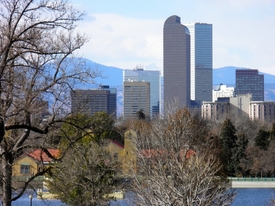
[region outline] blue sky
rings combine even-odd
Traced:
[[[141,64],[146,69],[157,69],[162,71],[163,61],[163,25],[166,19],[172,15],[178,15],[181,19],[181,23],[199,22],[213,24],[213,68],[218,68],[226,66],[233,66],[257,69],[262,72],[275,75],[275,0],[163,0],[75,0],[71,0],[75,7],[86,12],[85,19],[79,23],[78,30],[90,37],[90,41],[78,51],[78,55],[104,65],[118,67],[124,69],[131,69]]]

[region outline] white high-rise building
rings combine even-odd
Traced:
[[[160,90],[161,86],[160,77],[160,71],[154,70],[145,70],[141,68],[137,67],[135,69],[131,70],[124,70],[123,73],[123,81],[125,82],[134,81],[138,81],[149,82],[150,84],[150,116],[153,117],[158,114],[159,114],[160,110]]]
[[[200,23],[191,23],[187,24],[183,24],[189,29],[190,35],[190,81],[191,99],[200,105],[204,101],[212,101],[212,68],[213,70],[212,61],[213,57],[212,50],[212,24]]]

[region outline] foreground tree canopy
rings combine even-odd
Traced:
[[[101,146],[101,142],[106,138],[108,138],[107,134],[113,129],[113,121],[110,115],[100,112],[90,117],[86,115],[78,114],[69,117],[67,123],[63,123],[62,128],[60,144],[59,148],[62,156],[63,154],[62,162],[57,162],[52,165],[52,169],[48,174],[49,179],[47,183],[49,190],[57,196],[62,201],[69,205],[76,206],[80,205],[84,206],[97,205],[105,205],[112,198],[105,195],[112,193],[116,185],[118,166],[118,161],[111,157],[105,148]],[[71,147],[67,146],[71,144]]]
[[[136,194],[136,205],[191,205],[230,205],[234,195],[228,188],[227,179],[221,175],[222,166],[219,161],[218,156],[219,152],[218,139],[211,135],[210,131],[204,122],[197,117],[191,115],[188,110],[183,109],[167,115],[162,119],[156,119],[148,124],[144,121],[140,123],[132,125],[137,135],[130,136],[136,145],[137,163],[136,168],[133,168],[133,176],[132,189]]]
[[[75,31],[76,26],[76,22],[82,19],[83,13],[76,10],[65,0],[0,0],[0,111],[0,143],[1,173],[1,187],[2,205],[7,206],[11,205],[11,201],[20,197],[21,193],[17,196],[12,197],[11,181],[12,173],[12,165],[15,159],[21,154],[29,149],[42,148],[47,148],[47,136],[52,136],[59,127],[59,123],[69,114],[68,105],[69,107],[68,94],[69,90],[74,88],[74,84],[80,82],[92,82],[93,78],[97,76],[97,73],[87,67],[83,62],[75,60],[67,60],[72,57],[73,53],[87,42],[87,38]],[[45,173],[46,169],[43,169],[26,182],[25,187],[21,189],[22,193],[31,180],[37,176]]]

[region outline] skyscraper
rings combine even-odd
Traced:
[[[174,15],[170,17],[166,20],[164,24],[163,35],[163,64],[164,86],[164,106],[168,104],[176,98],[179,102],[178,108],[186,107],[190,107],[190,37],[188,28],[181,24],[180,17]]]
[[[236,71],[236,75],[235,94],[237,97],[239,95],[252,94],[252,101],[264,101],[264,75],[258,73],[258,70],[254,69],[237,69]]]
[[[116,117],[116,89],[114,88],[109,88],[109,86],[104,85],[106,86],[102,86],[97,89],[83,90],[77,90],[71,91],[71,109],[73,113],[77,112],[92,115],[97,112],[101,112],[103,111]]]
[[[105,90],[110,91],[109,98],[109,104],[108,113],[114,115],[116,118],[117,108],[117,89],[115,88],[110,88],[109,85],[100,85],[99,88],[101,90]]]
[[[141,68],[137,67],[135,69],[131,70],[124,70],[123,73],[123,80],[124,82],[131,81],[142,81],[149,82],[150,84],[150,116],[153,117],[158,114],[159,114],[160,106],[160,71],[152,70],[145,70]]]
[[[191,90],[191,100],[193,100],[200,105],[202,101],[212,101],[212,68],[213,70],[212,61],[212,24],[200,23],[190,23],[184,25],[189,29],[190,35],[190,71],[191,77],[190,75],[191,86],[190,84]]]
[[[128,82],[124,82],[124,117],[125,119],[129,118],[133,118],[137,117],[137,112],[141,110],[142,110],[147,118],[150,114],[150,84],[149,82],[137,81],[126,81]]]

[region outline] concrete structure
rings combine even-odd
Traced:
[[[227,117],[232,118],[249,118],[252,120],[268,121],[270,122],[275,121],[275,101],[252,101],[252,94],[248,94],[244,95],[240,95],[236,97],[224,98],[218,98],[218,100],[214,102],[203,102],[201,109],[201,114],[202,118],[206,119],[219,120],[227,118]]]
[[[114,88],[109,88],[109,86],[102,86],[97,89],[83,90],[77,90],[71,91],[71,107],[72,113],[78,112],[87,114],[92,115],[97,112],[105,112],[112,115],[116,116],[116,89]]]
[[[264,75],[258,73],[258,70],[254,69],[237,69],[236,72],[236,77],[235,92],[235,96],[247,94],[249,93],[252,94],[252,100],[255,101],[264,101]]]
[[[176,99],[178,100],[178,107],[181,108],[190,106],[190,36],[188,28],[181,24],[180,17],[174,15],[169,17],[164,23],[163,36],[163,64],[164,86],[164,107],[172,101]]]
[[[130,118],[136,118],[137,116],[137,112],[141,110],[142,110],[146,117],[149,117],[150,113],[150,83],[148,82],[143,82],[137,81],[139,82],[134,81],[130,81],[128,82],[124,82],[124,117],[125,119]]]
[[[249,105],[252,98],[252,97],[251,93],[246,95],[239,95],[238,97],[222,98],[218,98],[218,100],[214,102],[203,102],[202,106],[201,107],[201,114],[202,118],[206,119],[217,120],[223,120],[226,118],[231,118],[235,117],[238,118],[245,117],[249,118]]]
[[[217,88],[212,91],[212,101],[214,102],[218,100],[218,98],[227,97],[233,97],[234,95],[234,87],[227,87],[227,85],[220,84]]]
[[[201,106],[201,115],[203,119],[220,120],[222,120],[228,117],[229,117],[230,113],[230,105],[229,101],[226,101],[206,102],[204,100]]]
[[[247,94],[245,95],[240,95],[235,97],[231,97],[230,100],[230,116],[233,117],[239,118],[244,117],[249,117],[249,107],[250,103],[252,100],[252,96],[251,94]]]
[[[212,47],[212,24],[200,23],[191,23],[187,24],[183,24],[189,29],[190,35],[190,78],[191,100],[195,101],[199,105],[201,105],[202,101],[212,101],[212,73],[213,68],[212,63],[213,56]]]
[[[243,178],[235,177],[230,177],[229,180],[231,184],[231,188],[275,188],[275,180],[274,178],[270,178],[260,177],[262,178],[254,177],[256,178],[248,177],[241,177]]]
[[[161,87],[160,76],[160,71],[152,70],[145,70],[141,68],[137,67],[135,69],[131,70],[124,70],[123,73],[123,80],[124,82],[131,81],[142,81],[149,82],[150,84],[150,116],[153,117],[156,115],[158,115],[160,112],[160,91]]]
[[[252,101],[251,103],[250,101],[249,111],[249,115],[250,119],[254,120],[271,121],[275,121],[275,102],[273,101],[266,102],[260,101]]]

